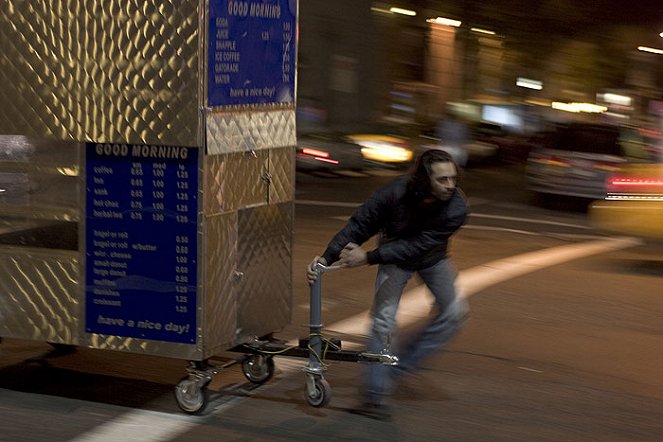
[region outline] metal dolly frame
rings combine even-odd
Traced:
[[[340,269],[342,266],[328,266],[318,263],[315,269],[317,277],[310,291],[309,334],[308,338],[300,338],[298,346],[290,346],[269,336],[261,338],[233,347],[230,351],[245,354],[241,359],[242,371],[247,380],[255,384],[263,384],[274,376],[274,356],[308,358],[308,363],[303,369],[305,376],[305,397],[309,405],[316,407],[324,407],[330,402],[332,393],[330,385],[324,377],[324,373],[327,369],[324,360],[332,360],[350,362],[377,363],[388,365],[398,365],[398,357],[392,354],[342,350],[341,341],[335,338],[327,338],[322,335],[322,275],[327,272]],[[208,387],[214,376],[224,369],[241,361],[232,361],[222,365],[209,365],[205,362],[190,361],[187,370],[190,374],[184,378],[175,386],[175,397],[179,407],[188,414],[199,414],[206,408],[209,398]]]

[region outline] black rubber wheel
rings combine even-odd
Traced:
[[[307,382],[306,395],[306,399],[309,404],[310,405],[318,408],[326,406],[330,402],[331,398],[331,388],[328,382],[323,378],[316,378],[314,382],[314,387],[313,391],[308,391],[308,384]]]
[[[201,381],[197,381],[191,376],[185,376],[179,381],[175,387],[174,393],[177,404],[181,410],[188,414],[195,415],[202,413],[208,404],[209,400],[209,393],[208,389],[209,381],[205,382],[201,385]]]
[[[254,355],[246,355],[241,364],[243,373],[249,381],[255,384],[263,384],[273,377],[275,368],[273,358],[272,356]]]

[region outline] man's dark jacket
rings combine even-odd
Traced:
[[[374,235],[380,234],[378,247],[367,253],[368,264],[395,264],[406,270],[420,270],[435,264],[447,256],[448,240],[465,222],[467,215],[467,206],[465,197],[460,189],[456,189],[449,200],[444,201],[436,199],[430,202],[407,191],[407,177],[402,177],[391,182],[378,190],[360,207],[356,211],[346,225],[333,237],[323,255],[329,265],[338,260],[341,250],[350,242],[361,245]]]

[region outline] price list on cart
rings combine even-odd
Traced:
[[[85,264],[86,286],[86,332],[91,333],[181,343],[196,343],[198,195],[198,149],[190,147],[89,143],[86,147],[86,201]]]
[[[296,0],[209,0],[208,31],[208,105],[213,106],[243,105],[281,103],[293,103],[294,99],[296,46],[297,4]]]

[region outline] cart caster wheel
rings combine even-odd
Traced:
[[[180,380],[175,387],[174,393],[177,404],[182,411],[193,415],[202,413],[206,407],[209,401],[209,396],[208,385],[210,381],[198,381],[190,376],[186,376]]]
[[[246,355],[242,361],[242,371],[246,378],[251,382],[255,384],[263,384],[272,378],[274,374],[274,362],[272,356],[254,355]]]
[[[331,398],[331,388],[328,382],[323,378],[316,378],[314,381],[313,391],[309,391],[309,387],[307,382],[306,395],[306,399],[309,404],[314,407],[322,407],[326,406],[329,402]]]

